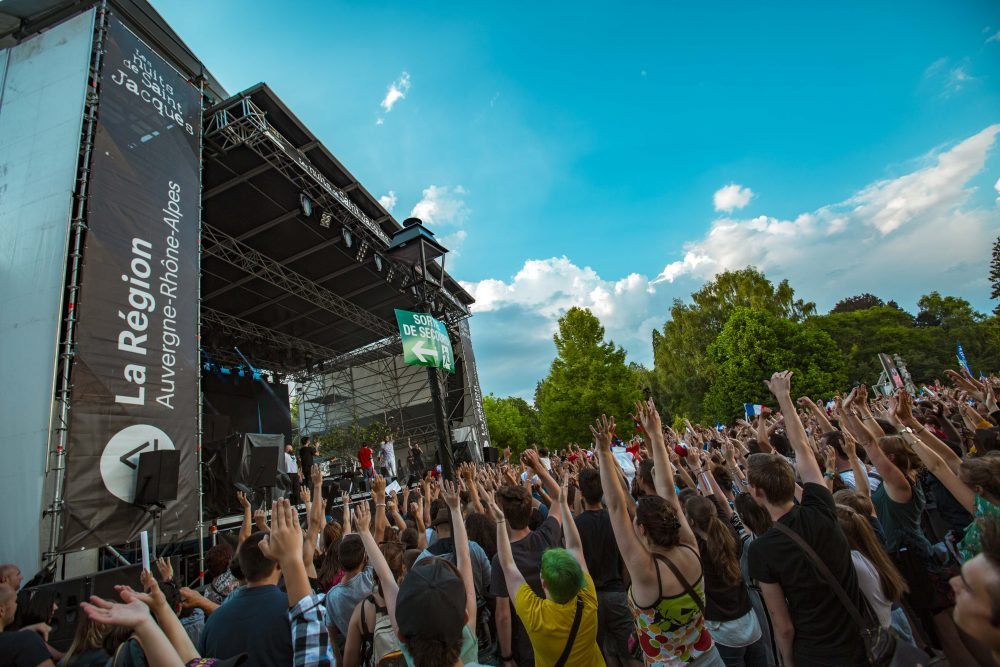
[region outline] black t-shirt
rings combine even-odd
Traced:
[[[707,542],[697,535],[697,540],[703,564],[706,600],[706,619],[718,622],[724,622],[738,619],[746,615],[752,609],[748,591],[742,577],[734,584],[725,583],[721,567],[708,556],[709,552]],[[743,549],[743,542],[734,529],[733,534],[737,549],[737,559],[741,558]]]
[[[749,575],[762,583],[776,583],[781,585],[795,630],[794,647],[796,666],[832,666],[864,664],[866,658],[859,629],[807,554],[790,538],[772,528],[752,543],[749,548]],[[866,606],[859,588],[848,542],[838,523],[832,494],[824,485],[808,483],[803,486],[802,502],[778,520],[803,538],[821,558],[858,609],[865,610]]]
[[[542,553],[548,548],[558,546],[561,540],[561,523],[553,516],[549,516],[539,527],[524,538],[511,544],[512,555],[516,566],[526,582],[538,596],[544,597],[544,590],[541,584],[540,571]],[[534,663],[534,655],[529,638],[508,596],[505,576],[497,553],[493,558],[491,572],[491,592],[498,599],[496,604],[509,603],[512,619],[511,642],[515,660],[521,667],[532,667]]]
[[[308,479],[311,472],[311,468],[314,463],[315,450],[313,446],[307,445],[299,449],[299,456],[301,465],[300,470],[305,478]]]
[[[0,667],[35,667],[46,660],[52,659],[44,642],[38,634],[29,631],[0,632]]]
[[[245,667],[267,667],[273,665],[291,665],[293,661],[292,634],[288,611],[289,607],[286,594],[277,586],[268,585],[236,589],[223,604],[208,617],[200,638],[198,649],[202,656],[224,659],[247,653],[249,659],[244,663]]]
[[[595,584],[596,592],[625,592],[625,587],[621,570],[621,559],[608,511],[602,509],[584,511],[575,517],[576,526],[580,535],[587,567]]]

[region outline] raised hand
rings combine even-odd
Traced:
[[[354,508],[353,517],[355,525],[358,532],[363,535],[369,533],[370,529],[371,516],[371,512],[367,502],[361,502]]]
[[[644,431],[652,437],[662,433],[662,424],[660,416],[651,398],[644,401],[637,401],[635,414],[630,415],[634,421],[640,423]]]
[[[856,455],[856,441],[850,434],[845,431],[843,434],[843,440],[842,449],[849,460],[853,460]]]
[[[300,497],[302,501],[306,504],[311,503],[311,493],[308,488],[300,488]]]
[[[303,542],[303,536],[297,513],[286,498],[273,502],[271,531],[260,543],[260,550],[267,558],[276,562],[283,563],[302,560]]]
[[[268,532],[268,528],[266,520],[266,515],[263,509],[257,509],[254,513],[254,521],[260,531],[264,532]]]
[[[770,391],[777,398],[781,398],[786,396],[790,396],[792,371],[780,371],[774,373],[770,380],[766,380],[765,383]]]
[[[156,561],[156,566],[161,579],[165,582],[170,582],[173,578],[173,570],[171,560],[160,557]]]
[[[384,478],[376,474],[372,482],[372,489],[373,497],[384,498],[385,496],[386,482]]]
[[[238,490],[236,494],[237,499],[241,506],[245,510],[250,508],[250,504],[244,492]]]
[[[490,513],[496,522],[499,523],[503,522],[506,520],[503,512],[492,497],[487,499],[487,503]]]
[[[590,427],[596,445],[599,451],[610,451],[611,444],[615,428],[615,422],[614,417],[609,418],[603,414],[602,417],[596,420],[594,425]]]
[[[446,480],[441,483],[441,497],[452,512],[460,511],[460,495],[459,490],[454,483]]]
[[[537,451],[533,449],[528,449],[521,454],[520,459],[525,466],[537,471],[542,465]]]
[[[319,465],[314,464],[310,470],[310,474],[311,482],[313,486],[322,485],[323,479],[322,472]]]
[[[895,415],[903,425],[910,425],[916,422],[912,412],[912,402],[908,393],[904,391],[900,391],[896,396],[896,405],[894,411]]]
[[[149,608],[140,600],[126,593],[122,593],[123,598],[128,597],[130,601],[126,604],[113,603],[96,596],[92,596],[89,602],[81,602],[80,606],[91,620],[100,623],[135,629],[146,623],[151,623],[152,619]]]

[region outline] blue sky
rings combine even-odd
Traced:
[[[472,325],[483,391],[530,396],[555,353],[551,338],[558,315],[573,304],[590,307],[635,361],[651,363],[650,330],[662,325],[673,297],[686,297],[718,270],[755,264],[774,280],[788,278],[799,294],[826,309],[845,296],[869,290],[913,310],[918,296],[934,289],[966,297],[982,310],[991,309],[986,273],[990,242],[1000,231],[1000,163],[995,146],[1000,120],[1000,3],[981,2],[707,3],[682,9],[669,3],[633,4],[627,11],[604,3],[338,3],[154,0],[154,5],[231,93],[265,80],[375,196],[384,196],[399,220],[418,212],[453,250],[449,268],[480,301]]]

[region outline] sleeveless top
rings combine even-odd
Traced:
[[[713,648],[713,641],[704,621],[704,615],[698,604],[686,591],[674,596],[663,596],[660,570],[655,561],[670,561],[660,554],[652,553],[660,596],[649,608],[642,608],[635,602],[631,586],[628,593],[628,603],[633,616],[646,666],[671,667],[687,665]],[[703,577],[699,578],[691,587],[704,604]],[[688,545],[680,545],[696,553]]]
[[[906,503],[898,503],[889,497],[885,484],[880,485],[871,498],[885,535],[887,552],[893,554],[907,548],[915,550],[921,557],[928,558],[931,552],[931,546],[921,528],[921,517],[925,504],[925,499],[922,488],[907,479],[911,492],[911,500]]]

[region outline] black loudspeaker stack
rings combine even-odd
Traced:
[[[140,453],[136,478],[136,488],[134,504],[139,505],[154,505],[176,500],[178,491],[178,484],[180,452],[176,450],[156,450],[158,451]]]
[[[499,451],[495,448],[488,445],[483,447],[483,461],[486,463],[492,463],[494,464],[499,462]]]

